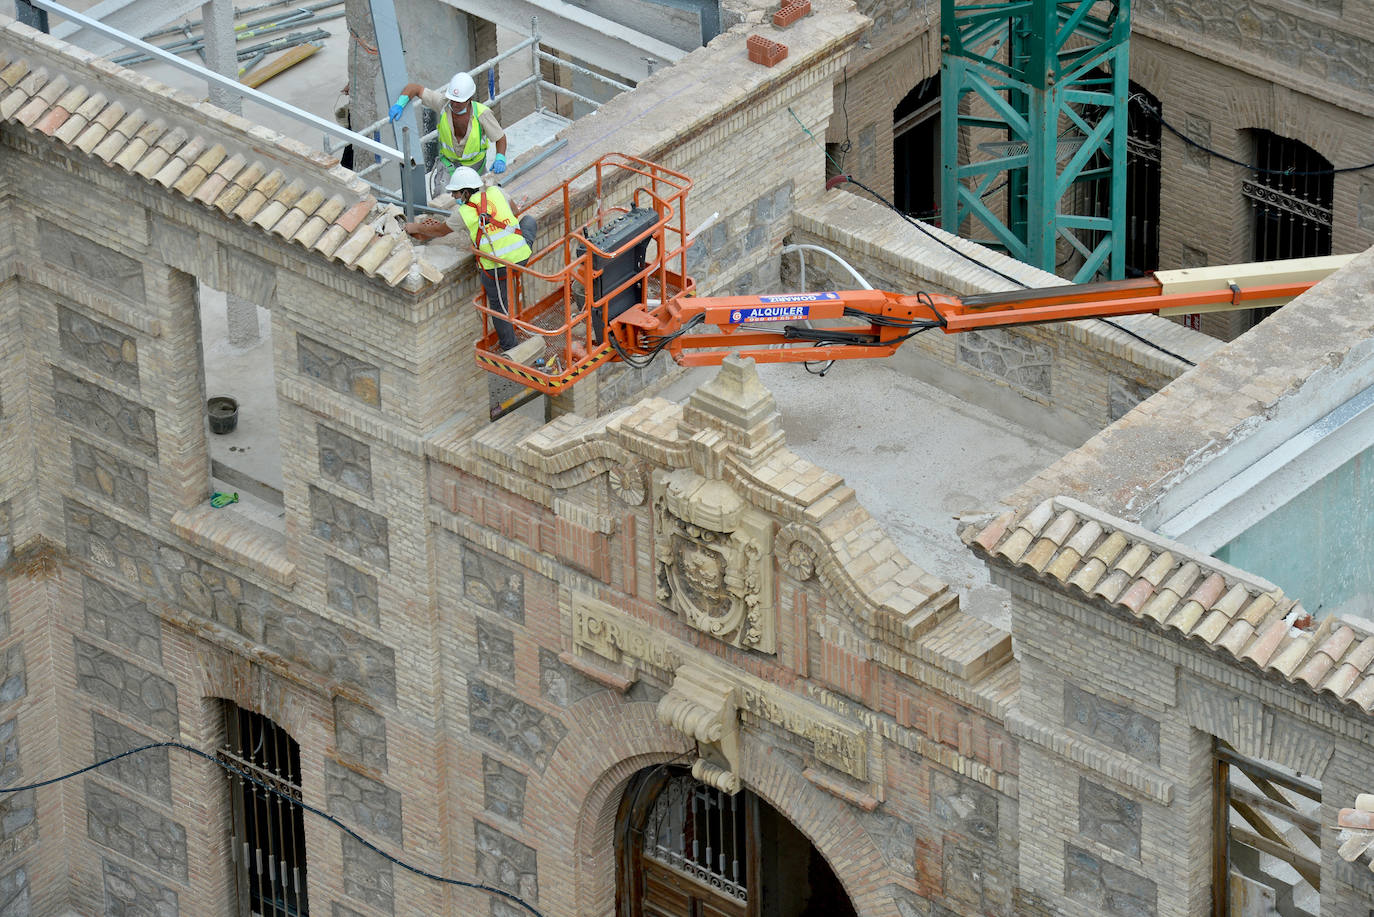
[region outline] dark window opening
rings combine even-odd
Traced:
[[[940,78],[937,73],[924,79],[905,96],[893,112],[894,202],[900,211],[921,219],[938,219],[940,211],[941,163],[940,137],[941,93]]]
[[[1332,250],[1332,215],[1334,180],[1331,163],[1314,150],[1297,140],[1280,136],[1268,130],[1252,130],[1254,172],[1241,181],[1241,193],[1252,204],[1253,261],[1268,261],[1330,255]],[[1278,308],[1250,310],[1252,327]]]
[[[1159,221],[1160,217],[1162,112],[1159,100],[1133,81],[1129,86],[1127,148],[1125,269],[1127,277],[1138,277],[1159,269]]]
[[[237,868],[239,915],[247,917],[308,917],[305,838],[302,808],[289,800],[301,801],[301,770],[299,745],[285,730],[266,717],[225,701],[227,741],[219,756],[230,766],[253,777],[253,781],[230,774],[233,815],[232,857]]]

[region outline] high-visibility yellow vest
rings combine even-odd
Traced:
[[[458,210],[475,245],[481,253],[496,256],[511,262],[522,263],[530,257],[532,251],[520,233],[518,221],[500,188],[492,187],[473,194]],[[485,257],[479,257],[480,267],[490,270],[504,265]]]
[[[438,132],[440,144],[440,154],[451,163],[472,167],[481,172],[485,164],[486,144],[482,132],[480,117],[487,107],[473,100],[471,102],[470,127],[463,150],[459,154],[454,133],[453,122],[449,108],[446,104],[439,119]]]

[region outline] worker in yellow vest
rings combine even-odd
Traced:
[[[517,219],[502,190],[496,186],[484,188],[482,178],[474,168],[458,166],[444,188],[454,195],[456,203],[448,219],[442,223],[432,219],[405,224],[406,232],[417,239],[426,240],[441,237],[464,229],[477,250],[482,282],[488,306],[495,313],[513,315],[513,284],[508,283],[509,269],[494,258],[522,265],[530,258],[536,231],[536,220],[531,214]],[[513,325],[506,319],[493,318],[501,350],[509,350],[518,343]]]
[[[494,148],[495,154],[489,170],[499,175],[505,171],[507,139],[501,126],[490,108],[475,100],[476,86],[470,74],[460,72],[454,75],[443,92],[428,89],[417,83],[408,83],[401,92],[412,99],[417,98],[426,106],[441,113],[438,125],[439,152],[429,176],[429,191],[431,199],[443,192],[456,167],[465,166],[475,169],[479,174],[487,170],[489,148]]]

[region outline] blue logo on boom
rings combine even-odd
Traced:
[[[768,305],[731,310],[730,324],[741,324],[753,322],[765,322],[804,319],[809,316],[810,306],[800,304],[840,299],[838,294],[833,292],[810,293],[760,296],[757,300]]]

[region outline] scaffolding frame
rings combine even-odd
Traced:
[[[942,0],[942,227],[958,234],[969,221],[968,235],[983,244],[1054,273],[1061,239],[1083,260],[1072,278],[1077,282],[1125,276],[1125,211],[1130,0],[1008,0],[1004,2],[963,2]],[[1086,184],[1105,181],[1109,190],[1105,203],[1100,194],[1082,193]],[[979,135],[1000,139],[977,144]],[[987,155],[973,162],[975,149]]]

